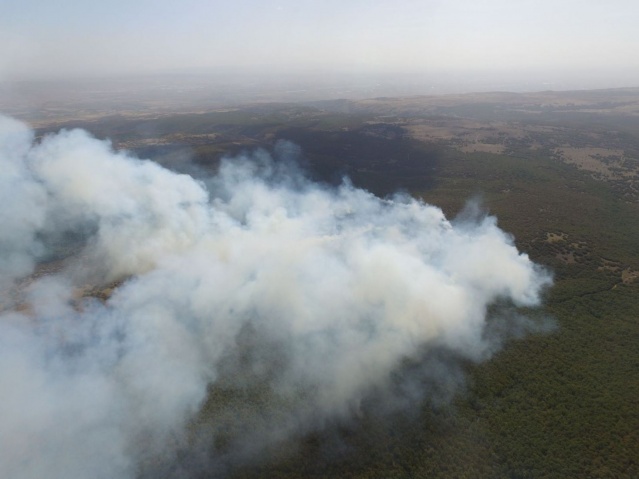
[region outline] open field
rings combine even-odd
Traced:
[[[169,153],[175,158],[177,151],[195,157],[197,161],[213,161],[222,154],[242,147],[268,145],[285,128],[301,128],[311,132],[334,131],[346,137],[349,132],[396,143],[402,138],[410,138],[422,144],[441,146],[465,153],[483,153],[514,156],[540,155],[573,165],[597,179],[608,182],[631,202],[639,199],[639,89],[621,89],[572,92],[510,93],[491,93],[363,100],[340,100],[299,103],[255,103],[239,106],[221,98],[212,103],[219,107],[204,108],[205,100],[196,111],[189,102],[180,104],[173,95],[145,100],[145,96],[137,95],[135,110],[118,107],[118,102],[106,93],[97,99],[85,98],[84,114],[76,108],[70,114],[55,108],[37,110],[48,112],[35,119],[28,111],[8,109],[19,117],[30,121],[43,132],[65,127],[84,126],[99,136],[113,139],[115,146],[145,154]],[[6,100],[2,107],[10,107]]]

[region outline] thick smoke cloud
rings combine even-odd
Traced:
[[[224,161],[217,175],[201,182],[116,151],[80,130],[64,131],[35,143],[33,133],[22,123],[0,116],[0,193],[2,200],[0,242],[0,476],[16,478],[135,477],[163,470],[188,475],[188,467],[176,460],[177,451],[202,447],[206,467],[254,454],[264,447],[331,421],[352,417],[370,392],[384,389],[406,360],[418,361],[428,351],[444,352],[440,358],[486,359],[497,344],[486,334],[487,308],[498,300],[533,307],[550,278],[514,247],[511,237],[499,229],[490,215],[451,224],[439,209],[403,195],[383,200],[346,182],[336,189],[307,182],[287,161],[273,161],[265,151]],[[443,383],[460,372],[446,359],[424,363]],[[282,160],[298,155],[293,144],[279,143],[275,154]],[[101,300],[86,291],[92,287],[112,288],[110,298]]]

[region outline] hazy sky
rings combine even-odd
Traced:
[[[275,71],[287,69],[337,71],[363,71],[372,70],[396,72],[481,70],[486,71],[597,71],[602,75],[626,75],[639,81],[639,2],[635,0],[392,0],[233,0],[158,0],[0,0],[0,79],[139,73],[187,69],[219,69],[225,67],[266,67]]]

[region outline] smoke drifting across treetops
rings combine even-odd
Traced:
[[[63,131],[37,142],[27,125],[0,116],[0,272],[0,476],[16,478],[138,477],[159,469],[189,476],[189,465],[171,465],[179,449],[200,448],[208,468],[255,453],[267,445],[355,415],[368,394],[386,389],[405,360],[418,360],[430,351],[443,351],[445,359],[423,363],[426,389],[444,384],[456,370],[455,358],[479,361],[491,356],[501,338],[487,333],[487,308],[497,300],[534,307],[551,278],[514,247],[511,237],[497,227],[495,217],[485,216],[450,222],[439,209],[403,195],[383,200],[346,182],[335,188],[311,183],[292,166],[298,151],[290,143],[278,143],[274,160],[264,151],[225,160],[215,176],[200,181],[117,151],[81,130]],[[102,285],[121,282],[106,302],[78,293],[86,285]],[[37,264],[57,258],[61,264],[53,274],[38,274]],[[237,405],[249,397],[250,406]]]

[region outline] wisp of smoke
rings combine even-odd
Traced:
[[[480,361],[494,352],[494,342],[485,334],[487,309],[497,301],[535,307],[551,278],[514,247],[512,238],[499,229],[493,216],[449,223],[440,209],[403,195],[383,200],[346,182],[333,188],[309,182],[286,161],[273,161],[264,150],[223,161],[216,176],[200,181],[118,151],[80,130],[66,131],[35,141],[33,132],[21,122],[0,116],[0,222],[0,476],[15,478],[135,477],[171,462],[178,450],[206,442],[207,462],[254,454],[267,445],[356,414],[367,394],[388,384],[404,360],[416,360],[429,350],[445,351],[444,357]],[[279,143],[275,155],[286,159],[298,154],[292,144]],[[446,380],[446,361],[441,359],[431,377]],[[86,294],[87,287],[114,288],[110,295]],[[44,265],[56,265],[43,275]]]

